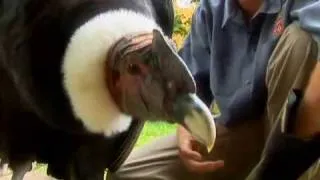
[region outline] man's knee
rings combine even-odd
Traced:
[[[291,57],[287,63],[292,65],[286,65],[293,68],[297,72],[291,71],[296,77],[295,82],[293,86],[296,88],[303,90],[307,84],[312,71],[315,66],[317,61],[318,51],[318,47],[316,42],[313,38],[311,34],[308,33],[302,29],[297,24],[293,23],[287,27],[286,31],[287,45],[290,50]]]
[[[307,84],[312,71],[316,64],[318,52],[317,48],[317,44],[309,33],[300,28],[298,24],[293,23],[287,26],[280,38],[271,56],[270,55],[269,63],[267,68],[266,83],[268,90],[268,119],[272,122],[279,117],[281,108],[282,108],[290,91],[293,89],[297,89],[304,90]]]
[[[286,82],[291,81],[298,81],[294,84],[304,83],[300,81],[305,81],[314,67],[317,61],[318,51],[317,43],[312,37],[312,35],[308,33],[299,27],[299,25],[292,23],[285,29],[276,46],[270,58],[269,62],[267,80],[267,84],[271,83],[272,85],[275,78],[277,81],[279,76],[284,76],[283,80]]]
[[[282,44],[284,50],[288,50],[292,53],[293,53],[299,57],[309,60],[316,61],[316,60],[318,53],[318,49],[316,41],[313,38],[311,34],[303,30],[298,24],[294,23],[292,23],[285,29],[283,34],[279,41],[279,42],[283,41],[286,42]],[[300,63],[304,60],[300,59]],[[297,59],[298,61],[298,58],[294,58],[292,59]],[[296,56],[291,56],[294,57]]]
[[[286,37],[293,41],[298,41],[300,45],[301,44],[307,44],[313,41],[312,36],[307,32],[300,28],[300,27],[297,23],[293,23],[289,25],[288,25],[284,32],[284,36],[288,36]]]

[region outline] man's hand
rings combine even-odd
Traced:
[[[186,129],[181,126],[179,126],[177,130],[178,143],[179,149],[179,155],[181,159],[187,168],[189,170],[193,172],[200,173],[202,173],[211,172],[223,167],[225,163],[221,160],[215,161],[205,161],[200,153],[199,154],[200,149],[200,145],[195,141],[191,135]]]

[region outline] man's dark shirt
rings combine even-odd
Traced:
[[[281,30],[281,26],[277,25],[281,19],[278,15],[282,8],[286,8],[290,19],[293,23],[297,23],[300,27],[310,33],[319,44],[320,36],[320,0],[292,0],[292,6],[288,7],[285,0],[265,0],[262,6],[254,17],[247,24],[236,0],[201,0],[200,4],[194,15],[191,31],[185,42],[183,49],[179,52],[187,65],[190,69],[193,75],[203,74],[210,74],[210,86],[213,97],[219,108],[221,115],[216,117],[216,121],[226,125],[231,125],[244,120],[257,119],[262,115],[265,105],[267,93],[265,83],[266,68],[271,54],[280,35]]]

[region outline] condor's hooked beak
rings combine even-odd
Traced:
[[[168,95],[172,101],[172,110],[170,114],[171,118],[177,123],[181,125],[187,129],[196,140],[206,146],[209,153],[213,148],[216,136],[216,130],[213,117],[209,109],[202,100],[200,100],[196,94],[196,86],[193,78],[187,67],[183,62],[183,61],[173,48],[170,47],[162,35],[159,32],[155,31],[153,37],[154,37],[153,46],[154,52],[157,52],[161,63],[161,69],[163,77],[168,80],[167,83],[173,82],[174,89],[168,83]]]
[[[213,117],[206,105],[199,99],[197,95],[193,94],[188,94],[179,96],[174,104],[174,115],[177,122],[188,130],[193,136],[196,140],[206,146],[209,153],[213,148],[216,136],[216,129]]]

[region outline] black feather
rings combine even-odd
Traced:
[[[122,7],[141,12],[154,17],[167,35],[171,37],[173,28],[173,9],[171,0],[45,0],[2,0],[0,8],[0,90],[0,158],[8,160],[10,167],[14,170],[25,163],[35,161],[48,164],[48,174],[60,179],[69,180],[72,176],[76,179],[103,179],[104,170],[109,167],[111,171],[117,168],[115,161],[124,148],[131,148],[124,143],[127,137],[134,136],[129,134],[140,130],[138,123],[133,123],[131,129],[108,139],[100,135],[88,133],[81,123],[75,119],[71,111],[71,107],[63,90],[61,71],[62,58],[69,39],[74,30],[90,18],[102,12]]]

